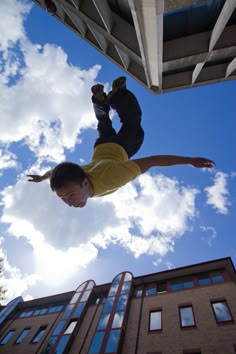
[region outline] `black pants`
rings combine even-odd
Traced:
[[[127,153],[129,158],[133,156],[140,148],[144,139],[144,132],[141,125],[141,117],[142,113],[138,101],[132,92],[124,88],[115,93],[110,100],[109,103],[100,103],[96,102],[96,98],[92,96],[92,100],[96,117],[98,121],[97,129],[99,134],[99,136],[96,141],[94,147],[100,144],[111,142],[117,143],[123,147]],[[120,119],[122,125],[118,133],[112,126],[112,122],[109,116],[110,107],[116,110]]]

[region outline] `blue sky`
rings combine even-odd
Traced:
[[[103,198],[91,199],[83,210],[73,209],[62,203],[50,190],[48,183],[35,184],[27,182],[26,173],[42,173],[64,159],[84,164],[90,161],[94,141],[96,137],[96,120],[92,109],[90,87],[97,82],[103,83],[108,92],[114,78],[126,74],[61,24],[30,1],[1,0],[0,11],[4,14],[0,28],[0,56],[1,60],[0,83],[0,105],[1,109],[0,132],[0,191],[1,195],[0,216],[0,254],[3,258],[5,271],[1,282],[8,290],[5,303],[20,295],[26,300],[72,290],[85,280],[94,279],[97,284],[109,282],[121,271],[129,270],[136,276],[229,256],[236,262],[235,223],[236,208],[235,203],[235,179],[236,175],[235,156],[236,147],[235,136],[236,126],[235,113],[236,81],[227,82],[155,96],[131,78],[127,76],[127,86],[136,94],[142,108],[145,142],[136,157],[158,154],[170,154],[207,157],[215,161],[217,165],[211,170],[180,166],[153,169],[116,193]],[[119,127],[118,119],[114,114],[113,120],[115,128]]]

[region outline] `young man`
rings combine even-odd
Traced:
[[[49,178],[52,191],[56,192],[57,196],[70,206],[81,208],[85,206],[89,198],[103,196],[114,192],[118,189],[148,170],[152,167],[160,166],[184,165],[189,164],[198,168],[210,168],[214,166],[214,162],[205,158],[197,157],[198,158],[169,155],[158,155],[146,157],[138,159],[130,159],[141,147],[144,137],[144,133],[141,124],[141,110],[138,102],[133,93],[126,89],[126,77],[121,77],[112,82],[112,90],[107,96],[103,89],[103,85],[97,84],[92,87],[92,100],[96,117],[98,121],[97,129],[99,134],[94,146],[92,161],[88,164],[81,166],[77,164],[65,161],[43,175],[28,175],[30,182],[40,182]],[[116,110],[119,116],[122,125],[118,133],[114,130],[109,115],[110,107]]]

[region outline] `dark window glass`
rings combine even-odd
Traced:
[[[70,315],[74,307],[74,306],[73,304],[69,304],[69,306],[68,304],[63,314],[62,319],[67,319]]]
[[[179,309],[181,325],[183,327],[194,326],[195,324],[193,313],[193,311],[192,306],[188,306],[184,307],[180,307]]]
[[[49,353],[50,348],[52,348],[52,347],[55,343],[58,337],[56,336],[51,336],[51,337],[48,342],[46,346],[44,348],[42,353]]]
[[[109,336],[106,347],[105,352],[106,353],[112,353],[117,351],[118,343],[121,330],[111,330]]]
[[[30,330],[28,327],[26,330],[25,328],[17,339],[15,343],[18,344],[22,343],[22,342],[27,335]]]
[[[59,306],[51,307],[48,312],[49,313],[53,313],[60,312],[63,308],[62,304],[61,306]]]
[[[96,332],[95,334],[88,354],[98,354],[100,350],[101,345],[103,340],[104,334],[105,332],[103,331],[101,332]]]
[[[127,304],[128,296],[128,294],[124,295],[121,295],[119,298],[118,303],[116,309],[116,310],[120,311],[125,309]]]
[[[162,282],[164,283],[158,283],[157,287],[158,291],[158,293],[166,292],[167,291],[167,287],[166,282]]]
[[[36,334],[32,340],[32,343],[38,343],[40,341],[44,334],[46,330],[46,327],[44,326],[45,327],[41,327]]]
[[[114,315],[113,321],[112,324],[112,328],[118,328],[122,327],[123,320],[124,314],[124,312],[122,311],[120,312],[116,312]]]
[[[211,281],[209,277],[205,276],[206,277],[199,277],[198,280],[199,285],[202,286],[211,284]]]
[[[40,315],[45,314],[47,313],[48,309],[46,308],[40,310]]]
[[[13,335],[15,331],[16,330],[12,330],[8,331],[8,332],[5,337],[1,340],[0,344],[3,345],[7,343]]]
[[[154,311],[150,312],[150,313],[149,330],[152,331],[157,330],[161,330],[161,317],[162,313],[161,310],[157,310],[159,311]]]
[[[24,316],[22,317],[28,317],[32,316],[33,312],[34,311],[26,311],[28,312],[24,312]]]
[[[61,331],[65,324],[66,320],[61,320],[57,325],[53,332],[53,335],[59,335]]]
[[[55,353],[58,354],[63,354],[65,348],[70,337],[69,335],[63,335],[58,344],[56,348],[56,349]]]
[[[224,280],[223,276],[219,274],[220,275],[215,275],[211,277],[213,283],[219,283],[224,282]]]
[[[102,314],[99,321],[97,329],[100,330],[104,330],[106,328],[110,315],[110,313],[104,313],[106,314]]]
[[[103,312],[110,312],[112,308],[114,301],[115,297],[110,297],[112,298],[108,298],[107,297],[106,302],[104,306]]]
[[[129,292],[131,284],[131,282],[124,282],[121,289],[121,294],[127,294]]]
[[[35,312],[34,310],[33,316],[36,316],[40,314],[40,310],[36,310]]]
[[[79,303],[77,306],[75,311],[72,316],[74,318],[80,317],[81,314],[85,306],[85,303]]]
[[[221,322],[232,321],[232,317],[228,307],[226,301],[218,301],[220,302],[216,302],[212,303],[212,305],[215,315],[217,322]]]

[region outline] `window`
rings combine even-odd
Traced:
[[[105,332],[103,331],[101,332],[96,332],[93,339],[91,346],[89,350],[89,354],[95,354],[99,353],[101,345],[103,340],[104,334]]]
[[[143,292],[142,288],[136,288],[134,292],[134,297],[136,298],[141,297]]]
[[[111,330],[109,335],[105,351],[105,353],[112,353],[117,351],[117,348],[120,335],[121,330]]]
[[[201,286],[207,285],[211,284],[211,281],[209,277],[205,275],[206,276],[202,276],[198,278],[198,284]]]
[[[156,287],[155,285],[152,286],[147,288],[145,294],[146,296],[155,295],[156,295],[157,292]]]
[[[73,331],[77,323],[77,321],[71,321],[67,328],[66,329],[64,333],[66,335],[67,334],[71,334]]]
[[[212,306],[216,320],[219,323],[224,322],[233,321],[233,319],[230,312],[229,308],[226,302],[227,301],[219,301],[215,302],[212,302]]]
[[[25,328],[17,339],[15,343],[18,344],[22,343],[22,342],[27,335],[30,330],[31,329],[27,328],[26,329]]]
[[[160,310],[156,310],[158,311],[152,311],[150,312],[149,321],[149,331],[154,331],[163,329],[162,328],[162,311]]]
[[[180,319],[181,327],[186,327],[195,326],[195,322],[193,312],[192,306],[184,306],[179,308]]]
[[[1,340],[0,344],[3,345],[7,343],[13,335],[15,331],[16,330],[12,330],[8,331],[8,332],[5,337]]]
[[[46,330],[46,326],[42,326],[44,327],[40,327],[38,331],[37,330],[36,334],[32,340],[32,343],[38,343],[40,341],[44,334]]]

